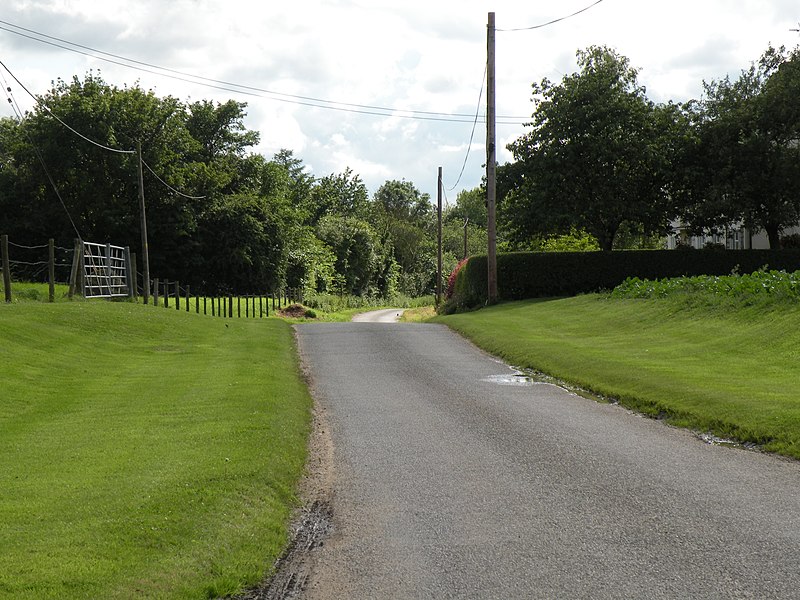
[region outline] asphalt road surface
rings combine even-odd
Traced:
[[[746,450],[708,445],[689,432],[669,427],[614,406],[581,398],[553,385],[529,383],[443,326],[427,324],[346,323],[298,325],[299,342],[318,403],[326,410],[333,443],[334,483],[332,535],[314,552],[312,572],[304,593],[307,598],[800,598],[800,463]]]

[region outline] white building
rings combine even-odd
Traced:
[[[762,230],[754,232],[743,226],[732,226],[717,234],[689,235],[686,226],[680,222],[674,222],[672,225],[674,233],[667,236],[667,249],[674,249],[680,245],[692,247],[696,249],[702,249],[708,244],[724,245],[726,249],[734,250],[741,249],[770,249],[767,233]],[[781,232],[781,237],[793,234],[800,234],[800,227],[792,227]]]

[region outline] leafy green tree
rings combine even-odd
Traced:
[[[331,174],[316,181],[310,189],[306,200],[300,204],[305,211],[306,222],[311,225],[315,225],[325,216],[336,215],[354,217],[362,220],[367,216],[368,202],[368,190],[360,177],[347,167],[344,173],[338,174]]]
[[[428,194],[420,192],[412,182],[392,180],[384,183],[373,196],[370,218],[378,234],[386,253],[386,259],[396,264],[398,271],[397,283],[399,292],[411,296],[418,296],[429,292],[435,286],[436,264],[436,216]]]
[[[303,163],[302,159],[295,157],[293,151],[287,149],[283,149],[275,154],[271,162],[281,166],[285,169],[289,179],[288,192],[288,198],[293,206],[299,206],[305,201],[316,179],[306,171],[306,167]]]
[[[672,211],[666,190],[670,180],[670,166],[673,107],[658,107],[648,100],[637,79],[637,70],[630,66],[629,60],[609,48],[593,46],[577,53],[580,72],[565,76],[558,85],[546,79],[533,86],[536,109],[530,131],[509,146],[517,162],[501,168],[498,179],[505,195],[503,212],[512,237],[520,238],[569,232],[574,228],[585,230],[596,238],[603,250],[611,250],[618,231],[625,221],[641,225],[647,233],[667,230]]]
[[[766,230],[771,248],[779,247],[781,230],[800,222],[800,124],[800,111],[797,107],[797,99],[800,95],[800,49],[788,54],[784,48],[776,49],[770,47],[760,59],[734,81],[728,78],[704,84],[705,100],[689,104],[689,115],[695,127],[695,137],[687,142],[685,151],[694,167],[687,171],[682,194],[684,220],[697,229],[719,230],[727,225],[742,221],[750,230]]]
[[[343,292],[359,296],[365,296],[380,292],[376,289],[376,278],[380,270],[379,251],[379,241],[372,227],[366,222],[356,218],[337,215],[329,215],[323,217],[316,226],[316,236],[328,246],[336,257],[335,270],[341,277]]]
[[[443,221],[447,223],[454,221],[459,221],[462,225],[466,219],[473,225],[486,229],[488,219],[487,215],[486,194],[486,190],[482,187],[477,187],[471,190],[462,190],[457,196],[455,204],[444,211]]]
[[[198,234],[202,248],[214,248],[214,252],[205,253],[198,276],[204,290],[219,292],[260,293],[281,289],[286,283],[287,257],[289,250],[285,236],[286,229],[285,212],[280,205],[255,195],[224,196],[215,201],[201,217]]]

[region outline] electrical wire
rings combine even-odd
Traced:
[[[107,151],[124,154],[135,154],[135,150],[123,150],[109,147],[93,140],[82,134],[67,124],[56,115],[19,80],[0,59],[0,64],[16,82],[38,105],[65,127],[78,136],[88,142]]]
[[[456,182],[448,191],[453,191],[460,182],[465,170],[468,159],[469,158],[479,116],[482,100],[484,88],[486,81],[486,77],[488,69],[488,64],[486,64],[483,75],[479,95],[478,104],[468,145],[464,161],[462,165],[461,171]]]
[[[165,182],[162,178],[158,176],[154,170],[142,159],[142,163],[159,182],[171,191],[176,194],[182,197],[189,199],[197,200],[206,198],[206,196],[193,196],[185,194],[179,191]]]
[[[0,29],[19,36],[65,50],[128,68],[181,81],[239,94],[270,99],[276,101],[297,105],[366,115],[446,122],[471,122],[472,114],[428,111],[387,107],[336,101],[306,96],[281,93],[264,88],[224,81],[197,75],[125,57],[66,40],[0,20]],[[529,117],[498,115],[499,124],[516,125],[526,121]]]
[[[508,29],[496,29],[497,32],[514,32],[535,30],[549,26],[563,21],[569,19],[589,10],[604,1],[602,0],[596,0],[594,3],[586,7],[571,14],[537,25],[529,27]]]
[[[43,168],[45,175],[64,210],[72,227],[79,239],[83,239],[70,213],[50,172],[38,147],[22,125],[24,117],[17,104],[12,91],[4,76],[2,76],[4,90],[17,118],[17,121],[20,127],[34,151]],[[3,63],[3,66],[15,80],[16,79]]]
[[[42,107],[61,124],[69,130],[81,138],[100,148],[117,153],[128,154],[135,154],[137,151],[128,151],[111,148],[92,140],[74,129],[59,118],[23,85],[1,60],[0,64],[19,85]],[[141,161],[159,182],[177,195],[190,199],[202,199],[206,196],[191,196],[183,193],[168,184],[143,160]],[[39,158],[45,170],[45,172],[66,211],[66,207],[52,179],[41,155],[38,149],[26,132],[25,133]],[[21,125],[23,119],[22,113],[14,99],[13,103],[16,107],[15,112],[19,111],[17,117]],[[5,84],[9,97],[9,102],[12,102],[11,88]],[[73,221],[73,227],[78,234],[78,232]],[[4,76],[2,81],[6,82]]]

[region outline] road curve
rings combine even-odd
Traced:
[[[704,444],[691,434],[633,414],[619,407],[596,403],[547,384],[525,384],[511,370],[439,324],[298,324],[299,344],[317,402],[327,411],[334,448],[333,534],[312,557],[313,569],[304,595],[310,599],[375,598],[797,598],[800,583],[800,463],[753,452]]]
[[[404,311],[404,309],[382,309],[379,310],[356,314],[352,319],[353,322],[391,323],[397,322]]]

